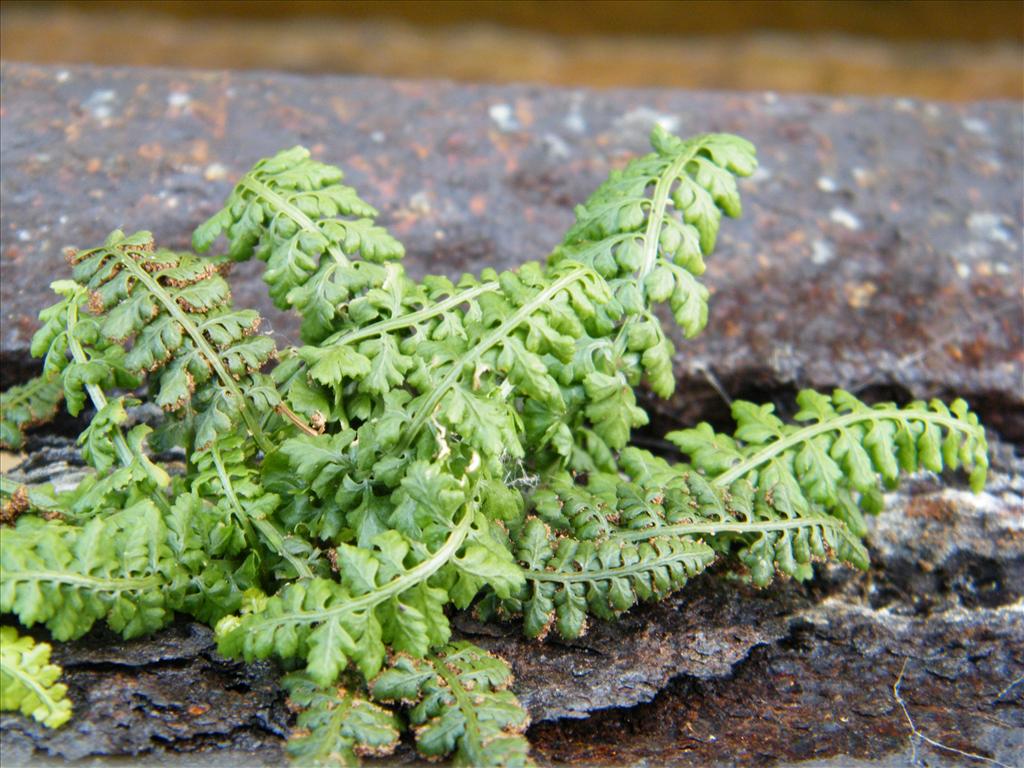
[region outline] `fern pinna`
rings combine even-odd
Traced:
[[[508,666],[467,643],[452,642],[449,611],[473,606],[480,616],[520,620],[527,636],[581,636],[590,617],[610,621],[640,601],[660,600],[715,563],[760,586],[779,574],[808,580],[814,562],[830,557],[864,568],[867,564],[865,512],[875,514],[902,472],[966,468],[973,488],[983,486],[987,464],[984,430],[963,402],[866,405],[847,393],[800,392],[794,423],[783,422],[766,406],[737,401],[731,436],[703,424],[667,435],[683,456],[673,463],[630,444],[632,430],[649,421],[634,392],[643,384],[664,398],[673,392],[672,343],[655,310],[664,303],[685,337],[697,335],[707,322],[709,292],[699,282],[724,217],[741,213],[736,180],[756,168],[753,146],[738,137],[714,133],[682,141],[656,128],[650,153],[616,172],[576,211],[576,223],[546,261],[499,273],[413,279],[402,267],[403,248],[337,171],[297,147],[257,163],[192,240],[204,252],[226,237],[226,256],[207,257],[159,249],[150,234],[114,232],[100,247],[69,253],[73,277],[53,284],[61,299],[43,312],[32,352],[46,358],[42,377],[4,394],[3,441],[20,446],[24,429],[49,417],[62,399],[73,416],[91,406],[93,417],[79,440],[83,456],[97,471],[70,493],[3,482],[8,529],[0,542],[0,608],[28,626],[43,623],[57,640],[80,636],[100,620],[128,638],[155,630],[181,612],[215,625],[220,652],[248,660],[275,657],[291,672],[282,680],[298,719],[288,751],[298,763],[356,764],[363,755],[390,754],[408,724],[421,754],[468,764],[527,764],[526,715],[511,692]],[[264,277],[275,305],[302,314],[302,345],[278,350],[253,310],[233,307],[224,267],[254,257],[267,262]],[[19,639],[4,674],[4,703],[58,724],[68,714],[44,658],[38,663]],[[158,404],[167,414],[155,431],[132,416],[140,399]],[[185,463],[170,472],[153,454],[183,448]]]

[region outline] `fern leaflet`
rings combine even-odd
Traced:
[[[66,697],[67,686],[56,682],[62,673],[60,666],[49,663],[51,648],[47,643],[37,643],[29,636],[19,636],[14,627],[0,626],[0,710],[14,710],[31,717],[50,728],[57,728],[71,718],[71,702]]]

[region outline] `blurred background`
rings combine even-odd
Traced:
[[[1024,99],[1024,2],[1020,0],[863,0],[859,2],[630,0],[626,2],[538,0],[511,2],[426,0],[361,2],[170,0],[139,2],[5,0],[0,7],[0,52],[4,59],[31,62],[205,68],[249,68],[410,78],[442,78],[479,82],[531,82],[575,86],[610,87],[614,86],[793,91],[835,94],[896,95],[951,100]]]

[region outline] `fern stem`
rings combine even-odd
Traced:
[[[702,543],[694,542],[694,549],[660,555],[653,559],[624,566],[594,570],[563,572],[531,569],[522,569],[527,580],[559,583],[580,582],[587,583],[648,572],[655,568],[679,562],[692,563],[697,566],[706,565],[715,557],[714,551]],[[659,538],[663,529],[657,529]],[[653,538],[649,533],[644,539]]]
[[[546,304],[563,289],[588,273],[588,268],[580,265],[540,292],[532,299],[521,307],[459,360],[453,362],[449,372],[417,410],[397,447],[399,453],[407,449],[436,407],[462,374],[466,367],[476,363],[481,356],[496,344],[507,337],[524,321],[531,315]]]
[[[672,186],[683,169],[694,157],[696,149],[692,147],[689,152],[683,153],[660,175],[656,184],[644,237],[644,245],[643,256],[636,278],[641,285],[655,265],[660,241],[659,234]]]
[[[284,536],[271,521],[265,518],[253,518],[244,510],[235,492],[233,484],[220,455],[219,450],[215,443],[211,448],[211,454],[222,487],[232,507],[236,517],[245,530],[247,537],[251,540],[255,538],[253,534],[252,526],[257,527],[275,553],[289,562],[300,578],[312,578],[313,574],[307,564],[290,553],[284,545]]]
[[[78,300],[81,295],[81,290],[68,300],[67,319],[67,331],[68,347],[75,362],[83,365],[88,363],[89,359],[74,333],[78,320]],[[135,457],[124,436],[120,426],[112,425],[114,447],[122,464],[127,467],[134,462]],[[107,406],[108,401],[101,387],[97,384],[87,383],[85,388],[98,412],[103,410]]]
[[[435,671],[443,680],[457,701],[459,709],[464,716],[466,733],[462,738],[463,744],[483,744],[480,725],[477,715],[477,707],[474,703],[471,696],[448,666],[435,655],[431,654],[428,660]]]
[[[789,449],[822,434],[832,431],[838,431],[846,427],[857,423],[883,421],[930,422],[941,425],[949,430],[970,433],[977,431],[957,419],[929,411],[906,411],[893,406],[882,408],[874,408],[868,411],[854,411],[826,421],[822,421],[806,426],[775,442],[757,451],[720,475],[710,479],[711,484],[720,488],[727,488],[735,481]]]
[[[291,218],[293,222],[308,232],[322,234],[317,224],[299,209],[293,205],[285,198],[249,174],[241,179],[241,185],[281,210]],[[338,253],[336,246],[332,244],[327,249],[336,262],[345,263],[349,261],[343,253]]]
[[[610,534],[610,539],[629,541],[637,541],[666,536],[683,536],[704,534],[773,532],[817,526],[835,529],[845,536],[848,532],[847,526],[838,518],[824,516],[809,516],[780,520],[747,521],[690,523],[663,525],[639,529],[620,529]]]
[[[282,401],[273,409],[306,434],[315,437],[322,433],[312,428],[297,414]]]
[[[270,453],[274,447],[261,428],[245,397],[230,374],[224,367],[220,358],[195,325],[155,279],[132,259],[118,252],[119,262],[155,296],[192,339],[197,348],[216,373],[225,388],[236,400],[244,421],[256,442],[264,453]]]
[[[389,332],[414,325],[439,315],[484,293],[499,290],[499,283],[490,281],[454,294],[447,299],[430,305],[418,311],[375,322],[347,332],[338,332],[327,338],[320,346],[348,345],[358,341],[382,335]]]
[[[241,180],[240,184],[284,212],[299,226],[309,232],[320,232],[319,228],[316,223],[298,208],[293,205],[285,198],[257,179],[251,174],[246,174]]]
[[[660,243],[660,233],[672,186],[687,163],[691,161],[696,153],[696,149],[692,148],[687,152],[682,154],[659,176],[651,202],[646,229],[644,235],[644,243],[641,264],[636,273],[635,279],[646,297],[645,279],[652,271],[657,261],[658,250]],[[627,343],[627,333],[630,325],[640,320],[644,315],[633,315],[625,319],[617,334],[613,346],[615,360],[620,360],[625,352]]]
[[[99,592],[117,592],[129,590],[141,590],[166,584],[161,577],[156,575],[137,578],[104,578],[89,576],[63,571],[34,570],[32,571],[18,571],[7,577],[13,582],[43,581],[49,583],[62,583],[76,586]]]
[[[318,612],[295,612],[254,623],[250,628],[255,632],[260,626],[288,623],[307,623],[311,621],[322,621],[334,616],[372,608],[390,598],[398,595],[415,585],[425,581],[453,558],[468,536],[474,516],[474,509],[468,505],[461,521],[451,532],[443,545],[431,556],[405,573],[368,593],[347,601],[341,605]]]

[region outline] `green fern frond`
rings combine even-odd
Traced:
[[[370,547],[339,544],[335,550],[342,582],[319,578],[295,581],[271,598],[255,595],[241,615],[225,618],[217,626],[218,646],[222,654],[250,659],[271,657],[305,659],[307,674],[320,685],[329,685],[353,661],[368,679],[380,670],[387,647],[420,657],[448,640],[451,632],[443,609],[449,601],[465,607],[486,582],[505,598],[520,587],[522,578],[509,553],[490,542],[490,523],[471,506],[456,506],[457,521],[453,518],[452,499],[449,495],[442,508],[437,500],[418,498],[407,506],[412,519],[396,521],[396,528],[375,536]],[[424,537],[412,540],[397,529],[414,524]],[[404,514],[401,501],[393,513],[400,519]]]
[[[299,711],[295,730],[287,742],[287,751],[294,764],[301,766],[337,766],[347,768],[359,766],[363,756],[380,757],[392,754],[399,742],[401,724],[394,714],[371,701],[366,693],[355,686],[318,686],[308,675],[294,673],[284,677],[281,682],[288,694],[289,707]]]
[[[36,643],[30,636],[19,636],[14,627],[0,626],[0,710],[21,712],[50,728],[57,728],[71,718],[72,712],[71,702],[66,698],[67,686],[56,682],[63,670],[58,666],[50,663],[51,647],[45,643]]]
[[[987,448],[983,427],[962,399],[947,406],[937,399],[927,403],[917,401],[901,408],[889,402],[870,407],[843,390],[836,390],[831,397],[806,389],[796,397],[801,410],[795,415],[796,424],[785,424],[772,413],[772,406],[738,401],[732,408],[738,427],[733,437],[715,434],[708,425],[668,434],[668,438],[690,457],[694,467],[706,472],[712,483],[725,489],[744,476],[756,482],[791,487],[813,501],[833,508],[846,490],[871,495],[877,491],[879,477],[891,487],[901,473],[924,469],[935,472],[963,467],[970,471],[970,486],[977,491],[983,487],[988,467]]]
[[[109,626],[127,638],[136,637],[162,627],[174,617],[174,582],[180,566],[168,545],[166,527],[159,511],[152,502],[141,501],[128,508],[92,518],[82,526],[44,520],[28,515],[20,517],[14,529],[5,529],[0,541],[0,611],[14,613],[25,627],[43,623],[58,641],[76,638],[88,631],[96,621],[104,618]]]
[[[511,671],[505,662],[466,642],[458,642],[422,660],[400,655],[370,683],[371,694],[377,700],[410,706],[408,717],[414,728],[417,750],[428,759],[437,759],[454,752],[454,764],[462,766],[531,766],[528,741],[521,735],[529,724],[529,717],[508,687],[512,681]]]
[[[704,134],[682,142],[656,125],[650,139],[655,152],[633,161],[622,171],[615,171],[576,211],[576,222],[551,257],[553,264],[567,259],[591,265],[610,281],[623,306],[640,310],[652,302],[668,301],[677,322],[690,337],[696,335],[707,323],[707,290],[694,279],[705,271],[704,258],[713,250],[722,214],[738,216],[742,210],[734,176],[747,176],[757,167],[753,145],[744,139],[727,134]],[[626,295],[637,291],[635,300]]]
[[[609,621],[641,601],[659,600],[684,586],[688,580],[703,570],[715,560],[716,553],[702,542],[689,537],[649,535],[642,541],[634,542],[611,536],[598,540],[578,539],[553,533],[540,519],[531,518],[516,538],[517,553],[527,584],[516,600],[504,601],[503,608],[524,615],[524,631],[528,637],[543,638],[554,625],[562,637],[573,639],[585,633],[587,613]]]
[[[102,247],[69,254],[75,280],[88,294],[89,307],[97,314],[93,323],[83,327],[94,340],[117,346],[131,339],[131,349],[123,358],[123,367],[137,375],[148,374],[154,384],[154,402],[169,411],[177,411],[188,421],[196,449],[206,446],[241,421],[264,451],[272,447],[255,413],[274,408],[280,401],[272,381],[259,370],[276,353],[271,338],[256,334],[260,319],[254,311],[231,309],[229,288],[218,272],[217,262],[155,248],[150,232],[141,232],[128,236],[115,230]],[[33,345],[51,347],[46,360],[53,358],[52,346],[61,336],[60,332],[46,345],[53,333],[46,326]]]
[[[374,220],[379,212],[360,198],[354,189],[341,183],[343,175],[339,169],[310,159],[307,149],[295,147],[256,163],[232,191],[224,208],[199,227],[193,235],[193,247],[200,252],[206,251],[222,233],[228,237],[231,260],[246,260],[255,256],[268,264],[263,276],[275,305],[283,309],[294,308],[303,316],[302,338],[312,344],[329,335],[340,306],[384,283],[387,272],[384,263],[403,257],[405,248]]]
[[[12,387],[0,394],[0,446],[9,450],[18,450],[24,445],[24,430],[46,423],[58,412],[60,404],[64,396],[64,388],[58,376],[45,374],[33,378],[24,384]]]

